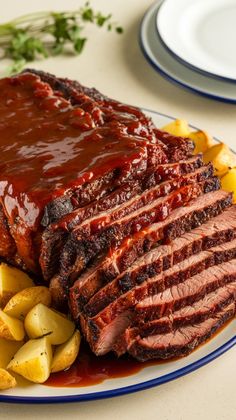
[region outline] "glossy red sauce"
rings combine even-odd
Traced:
[[[82,184],[105,173],[109,170],[131,162],[138,162],[146,152],[143,140],[128,135],[125,126],[116,121],[97,127],[96,112],[93,116],[79,107],[72,107],[70,102],[53,92],[49,85],[41,81],[38,76],[26,73],[12,78],[0,79],[0,195],[9,218],[13,221],[16,215],[26,222],[27,226],[32,227],[36,222],[42,209],[49,200],[65,192],[65,190]]]
[[[150,361],[142,363],[128,356],[123,356],[119,358],[112,354],[100,357],[95,356],[87,347],[81,348],[81,350],[77,361],[73,364],[71,368],[66,371],[52,374],[45,384],[45,385],[61,387],[79,387],[95,385],[100,383],[107,379],[125,377],[137,373],[145,367],[157,364],[157,361]]]

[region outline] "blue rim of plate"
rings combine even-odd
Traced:
[[[5,395],[0,395],[0,403],[33,404],[48,404],[82,402],[116,397],[149,389],[161,385],[179,378],[188,374],[200,368],[214,360],[232,348],[236,343],[236,335],[212,352],[198,360],[186,366],[168,374],[162,376],[158,378],[142,382],[137,384],[115,389],[85,394],[70,395],[50,397],[25,397]],[[142,107],[141,108],[144,112],[148,112],[174,120],[176,119],[175,117]],[[198,130],[198,127],[190,124],[189,126],[194,129]],[[213,137],[215,141],[220,142],[220,140],[215,137]]]
[[[168,81],[175,85],[182,88],[187,91],[189,91],[199,96],[202,96],[208,99],[214,100],[225,103],[236,104],[236,98],[234,99],[229,98],[215,95],[210,93],[204,92],[201,90],[190,86],[186,83],[180,81],[171,76],[166,72],[155,62],[153,60],[149,55],[146,50],[144,45],[143,38],[142,29],[143,31],[143,25],[147,16],[153,8],[155,11],[155,7],[160,7],[162,3],[158,6],[157,5],[159,4],[155,2],[147,11],[143,17],[140,25],[139,36],[139,44],[142,52],[144,56],[151,66],[164,78]]]
[[[155,23],[156,31],[161,42],[163,46],[169,53],[171,55],[182,64],[186,67],[204,76],[205,76],[209,77],[213,79],[235,84],[236,83],[236,79],[224,76],[221,76],[217,74],[204,70],[192,64],[185,60],[176,53],[167,45],[160,32],[158,26],[157,19],[160,9],[165,1],[166,0],[163,0],[158,9],[156,15]]]
[[[227,342],[211,353],[195,362],[183,368],[182,368],[158,378],[143,382],[133,385],[112,390],[78,395],[74,395],[50,397],[34,397],[0,396],[0,402],[8,403],[47,404],[63,403],[89,401],[102,399],[116,397],[149,389],[177,379],[190,373],[202,367],[220,356],[233,347],[236,343],[236,335]]]

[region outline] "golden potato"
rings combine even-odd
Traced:
[[[52,358],[52,350],[51,345],[47,337],[44,337],[39,339],[34,340],[30,340],[20,348],[8,365],[7,368],[29,380],[36,383],[42,383],[46,381],[50,375]]]
[[[213,146],[213,139],[204,131],[193,131],[195,132],[190,132],[188,136],[193,141],[195,145],[194,154],[203,153],[211,147]]]
[[[162,130],[167,132],[173,135],[178,136],[184,137],[188,137],[190,132],[190,129],[186,120],[176,119],[176,120],[162,127]]]
[[[0,368],[4,368],[5,369],[10,361],[14,355],[19,349],[23,344],[23,342],[15,341],[11,341],[1,338],[0,339]]]
[[[22,341],[23,340],[25,335],[24,326],[23,322],[6,314],[1,310],[0,311],[0,338],[4,338],[8,340]]]
[[[214,166],[216,175],[221,176],[222,176],[231,168],[235,166],[236,166],[236,156],[232,153],[227,145],[223,143],[219,143],[211,147],[204,153],[203,158],[203,159],[205,163],[212,162],[213,166]]]
[[[2,263],[0,265],[0,303],[2,308],[14,294],[26,288],[34,285],[32,279],[26,274],[20,270]]]
[[[0,390],[6,390],[10,388],[14,388],[17,385],[16,380],[7,370],[0,368]]]
[[[230,169],[221,179],[221,185],[224,190],[231,192],[233,192],[233,200],[235,204],[236,202],[236,168],[232,168],[234,169]]]
[[[13,317],[23,320],[27,314],[36,304],[41,303],[49,307],[51,303],[51,296],[48,288],[43,286],[35,286],[33,287],[27,288],[19,292],[11,298],[5,307],[4,310],[5,313]]]
[[[79,352],[81,337],[80,333],[77,329],[72,336],[66,343],[62,344],[56,348],[53,358],[51,369],[51,372],[56,372],[61,371],[67,369],[72,365],[76,358]]]
[[[25,319],[25,328],[27,333],[30,338],[37,338],[42,336],[47,335],[50,342],[55,345],[65,343],[72,335],[75,329],[75,324],[71,321],[58,312],[51,309],[40,303],[30,310]]]

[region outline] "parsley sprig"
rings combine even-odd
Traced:
[[[105,27],[109,31],[115,31],[119,34],[123,32],[122,27],[113,22],[111,14],[105,15],[100,12],[95,12],[88,1],[85,5],[74,11],[52,12],[38,12],[21,16],[4,24],[0,24],[0,43],[1,57],[10,59],[12,62],[6,73],[13,74],[19,72],[27,62],[65,53],[68,49],[72,50],[74,54],[81,54],[87,41],[87,37],[83,37],[83,30],[87,23],[94,24],[98,27]]]

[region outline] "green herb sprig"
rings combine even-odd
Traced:
[[[88,39],[83,36],[83,30],[87,23],[94,24],[98,27],[105,27],[109,31],[113,30],[120,34],[123,32],[123,28],[112,21],[112,14],[104,15],[100,12],[95,12],[88,1],[84,6],[75,11],[51,12],[38,12],[21,16],[4,24],[0,24],[0,43],[1,59],[7,58],[12,60],[12,64],[7,70],[8,75],[20,72],[27,62],[31,62],[35,60],[65,53],[68,48],[72,50],[74,54],[81,54]]]

